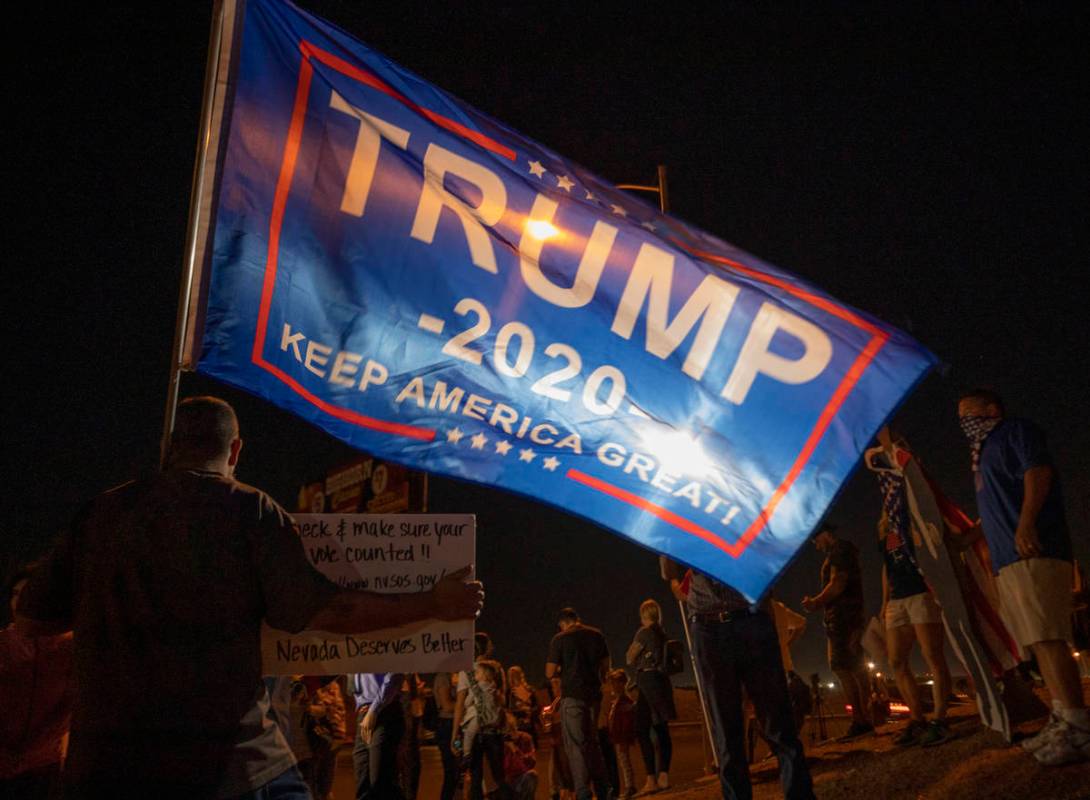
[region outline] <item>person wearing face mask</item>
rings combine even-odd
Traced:
[[[991,551],[1000,603],[1000,613],[1021,648],[1034,654],[1052,699],[1054,712],[1042,732],[1022,743],[1045,766],[1090,760],[1090,714],[1084,704],[1077,668],[1070,649],[1072,600],[1072,548],[1064,510],[1060,479],[1047,449],[1044,433],[1029,420],[1007,417],[1001,397],[991,390],[976,389],[962,395],[958,405],[959,422],[970,443],[974,481],[981,524],[975,535],[983,535]]]

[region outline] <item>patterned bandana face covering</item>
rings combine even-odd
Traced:
[[[964,415],[959,417],[959,422],[962,430],[969,441],[971,449],[973,473],[979,470],[979,461],[981,449],[984,441],[991,432],[1001,421],[1001,417],[991,417],[976,415]]]
[[[902,472],[889,466],[891,459],[881,446],[866,451],[864,457],[867,467],[876,474],[882,497],[883,509],[889,525],[885,540],[885,547],[896,561],[906,559],[916,565],[906,545],[909,526],[905,499],[905,479]]]

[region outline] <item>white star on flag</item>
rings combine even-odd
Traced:
[[[450,443],[457,444],[464,435],[457,427],[452,429],[447,432],[447,441]]]
[[[641,228],[642,227],[651,232],[655,232],[657,229],[655,225],[648,221],[641,224]]]
[[[495,442],[495,452],[501,455],[506,456],[508,452],[512,449],[512,445],[509,442],[502,440]]]
[[[563,190],[570,193],[571,188],[576,184],[566,175],[562,175],[557,177],[558,187]]]
[[[545,172],[545,167],[537,160],[528,162],[530,173],[540,178],[544,176]]]
[[[472,449],[483,449],[487,441],[487,439],[483,433],[479,433],[471,438],[471,445]]]
[[[528,463],[532,461],[535,456],[535,454],[533,450],[529,448],[525,448],[520,451],[519,460]]]
[[[586,193],[586,199],[590,201],[597,201],[597,197],[592,192],[588,191]]]
[[[615,204],[611,204],[611,208],[614,214],[619,215],[623,217],[627,217],[627,212],[624,208],[620,206]]]
[[[546,470],[553,471],[557,468],[560,464],[559,460],[552,456],[550,456],[543,461],[543,466]]]

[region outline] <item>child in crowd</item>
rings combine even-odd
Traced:
[[[532,738],[528,733],[517,730],[505,744],[504,769],[507,784],[512,788],[514,800],[534,800],[538,782],[538,775],[535,769],[536,763],[536,754]]]
[[[630,755],[630,749],[635,740],[635,708],[626,691],[628,679],[624,669],[615,669],[608,674],[607,681],[613,699],[608,718],[610,740],[614,746],[623,787],[618,796],[622,798],[632,798],[636,793],[634,775]]]
[[[465,765],[470,762],[475,740],[482,729],[495,729],[503,726],[503,711],[499,700],[498,691],[501,681],[499,673],[502,669],[497,662],[482,659],[475,663],[465,704],[465,712],[460,733],[460,755]]]

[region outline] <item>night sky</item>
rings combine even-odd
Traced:
[[[1081,115],[1088,105],[1087,16],[1073,4],[752,4],[678,13],[704,4],[655,4],[652,11],[558,3],[502,9],[445,4],[316,2],[302,4],[448,91],[614,182],[653,183],[657,163],[668,165],[672,213],[822,287],[836,297],[909,331],[945,362],[906,402],[897,424],[947,491],[973,514],[968,450],[954,417],[958,390],[987,383],[1003,392],[1013,413],[1033,418],[1047,429],[1064,485],[1077,556],[1090,560],[1090,439],[1087,406],[1088,147]],[[211,6],[203,2],[99,7],[35,4],[9,71],[6,292],[6,454],[4,568],[41,552],[82,501],[155,465],[172,340]],[[478,569],[489,591],[481,626],[494,634],[500,658],[539,678],[558,607],[570,603],[604,629],[617,656],[637,626],[637,606],[646,595],[668,602],[653,555],[577,517],[488,488],[434,478],[430,509],[478,514]],[[217,393],[236,403],[246,443],[238,476],[292,506],[298,486],[352,456],[348,448],[275,408],[196,376],[186,376],[184,393]],[[850,481],[830,516],[863,551],[868,605],[875,612],[880,600],[877,482],[864,469]],[[808,544],[775,589],[790,606],[817,590],[820,559]],[[796,654],[800,674],[827,670],[820,622],[815,618]],[[680,633],[676,611],[667,626]]]

